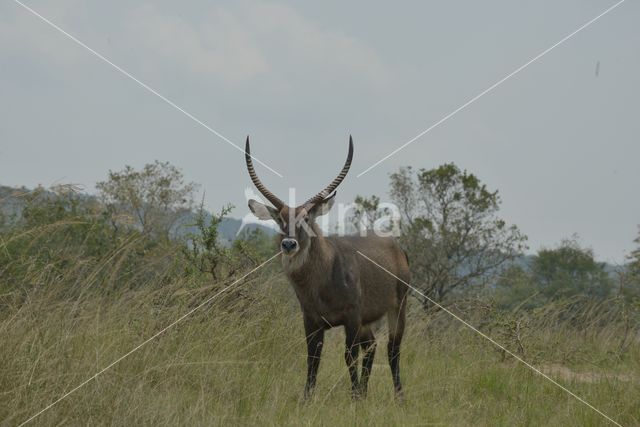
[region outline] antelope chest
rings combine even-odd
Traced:
[[[324,285],[322,286],[307,286],[308,284],[302,285],[292,282],[295,291],[304,315],[318,324],[331,327],[341,325],[344,323],[346,317],[351,316],[359,307],[359,290],[346,283]]]

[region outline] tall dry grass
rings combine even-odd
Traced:
[[[609,425],[605,418],[502,352],[443,312],[424,313],[413,300],[401,358],[406,398],[403,404],[395,402],[386,357],[384,327],[377,334],[380,343],[367,400],[352,402],[343,357],[343,331],[329,331],[321,365],[317,392],[311,401],[301,402],[306,366],[306,347],[300,314],[293,294],[275,264],[246,279],[232,292],[224,294],[34,419],[33,425],[556,425]],[[80,245],[47,245],[69,234],[65,224],[4,238],[0,250],[8,251],[0,268],[0,417],[3,425],[18,425],[205,300],[227,283],[211,283],[206,277],[180,274],[179,250],[171,246],[147,246],[133,235],[108,249],[87,256]],[[617,300],[594,303],[571,301],[554,304],[534,312],[500,312],[485,302],[460,302],[454,310],[623,425],[640,425],[640,348],[637,330]],[[130,261],[145,251],[143,264]]]

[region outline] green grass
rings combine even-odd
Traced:
[[[343,354],[343,333],[339,328],[328,332],[315,397],[303,403],[301,397],[306,369],[306,349],[300,313],[293,294],[279,273],[259,274],[241,285],[244,293],[230,292],[187,318],[36,418],[32,425],[391,425],[526,425],[593,426],[609,424],[605,418],[521,364],[508,357],[504,362],[492,344],[440,313],[429,317],[418,310],[415,300],[402,350],[401,366],[406,398],[402,404],[395,402],[386,355],[384,326],[377,334],[379,343],[367,400],[352,401]],[[51,277],[45,287],[35,288],[19,299],[11,292],[3,295],[0,316],[0,415],[4,425],[18,425],[176,319],[213,293],[213,289],[197,291],[193,284],[176,281],[161,287],[153,286],[115,293],[92,290],[61,299]],[[640,354],[637,340],[621,355],[616,352],[616,330],[607,328],[587,334],[564,327],[547,326],[543,329],[532,328],[524,344],[536,366],[560,365],[573,375],[552,374],[559,382],[623,425],[640,425]],[[586,381],[579,373],[599,374],[596,380]]]

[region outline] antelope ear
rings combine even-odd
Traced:
[[[309,211],[309,215],[313,218],[327,214],[333,206],[337,192],[334,192],[331,196],[313,205]]]
[[[249,199],[248,205],[251,211],[258,219],[263,220],[273,220],[277,219],[278,213],[276,209],[261,203],[253,199]]]

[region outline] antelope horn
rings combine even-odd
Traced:
[[[252,162],[252,158],[250,153],[250,149],[249,136],[247,136],[245,148],[245,158],[248,172],[253,183],[263,196],[274,205],[275,208],[280,209],[284,206],[284,202],[268,190],[262,183],[258,177],[253,166]]]
[[[342,182],[350,168],[353,155],[353,140],[350,134],[349,145],[349,149],[347,158],[345,163],[341,171],[337,177],[323,190],[313,197],[308,200],[304,205],[313,205],[323,200],[333,192],[339,185]]]

